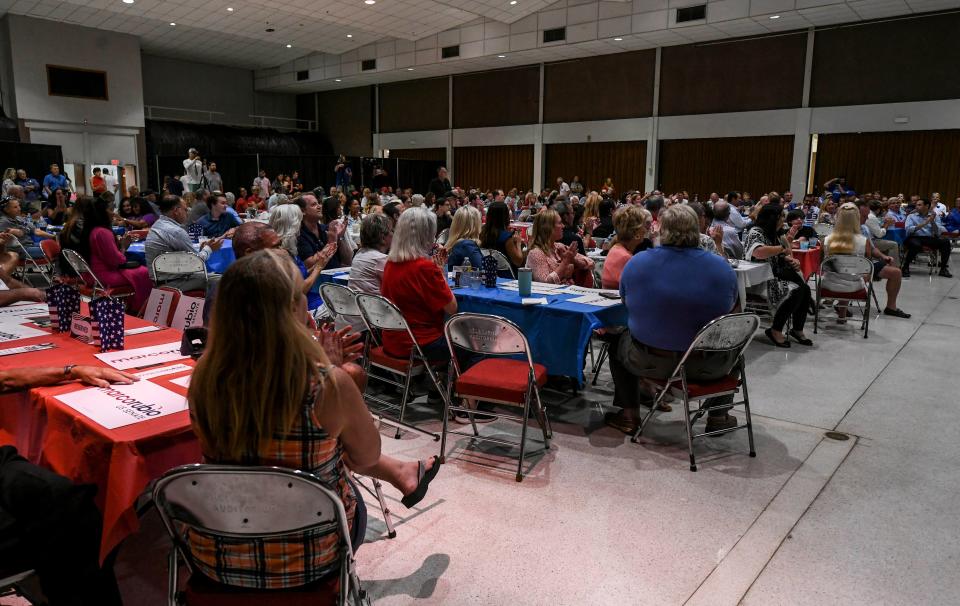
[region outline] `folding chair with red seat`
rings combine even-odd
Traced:
[[[364,368],[369,377],[403,389],[400,405],[370,393],[369,390],[364,394],[365,400],[377,403],[382,408],[375,411],[391,424],[398,425],[395,437],[399,440],[401,433],[401,428],[410,429],[437,439],[440,437],[435,433],[424,430],[403,421],[410,395],[410,389],[412,378],[425,372],[442,398],[445,391],[436,373],[441,368],[447,364],[445,360],[427,363],[427,359],[400,311],[395,305],[383,296],[364,293],[356,293],[356,302],[368,331],[368,338],[365,345],[363,358]],[[386,353],[379,336],[384,331],[399,331],[406,332],[412,344],[409,358],[397,358]],[[387,410],[399,410],[398,416],[394,419],[383,414]],[[391,378],[391,376],[403,377],[403,383]],[[374,368],[383,371],[379,374],[371,373]]]
[[[868,338],[871,299],[875,300],[873,285],[873,263],[864,257],[857,255],[831,255],[822,261],[820,274],[816,276],[816,307],[814,317],[814,334],[818,333],[820,306],[822,299],[830,299],[840,302],[854,302],[861,305],[863,314],[861,327],[864,332],[864,339]]]
[[[693,442],[697,438],[724,434],[742,429],[747,429],[750,457],[756,457],[743,353],[751,342],[760,322],[759,317],[751,313],[727,314],[709,323],[700,330],[669,378],[662,380],[649,380],[656,388],[656,396],[650,410],[641,421],[630,441],[636,443],[644,428],[667,394],[671,392],[682,399],[690,466],[691,471],[697,471]],[[742,405],[745,410],[746,424],[697,434],[693,434],[693,424],[703,416],[713,410],[722,410]],[[725,365],[717,368],[718,380],[694,382],[688,378],[687,369],[691,357],[701,355],[715,356],[721,360],[726,360]],[[735,394],[742,391],[743,401],[718,404],[708,404],[708,399]],[[701,402],[698,407],[691,410],[690,402]]]
[[[135,294],[133,287],[128,285],[113,287],[105,287],[93,272],[86,260],[78,253],[70,249],[64,249],[60,252],[80,279],[77,285],[82,296],[89,298],[96,298],[99,294],[112,298],[122,298],[131,296]],[[136,312],[140,310],[132,310]]]
[[[174,545],[168,557],[168,605],[205,606],[245,606],[340,604],[370,604],[358,578],[345,509],[338,495],[323,485],[316,476],[300,471],[276,467],[249,467],[194,464],[178,467],[167,472],[154,485],[152,497],[164,525]],[[336,536],[339,559],[337,573],[303,586],[289,589],[261,590],[221,584],[206,577],[199,571],[188,541],[187,530],[200,532],[227,544],[280,540],[290,535]],[[179,591],[179,567],[181,558],[191,575],[184,592]]]
[[[52,265],[44,250],[44,257],[38,258],[32,257],[19,239],[14,238],[11,241],[16,244],[22,252],[22,256],[17,265],[16,272],[22,281],[26,281],[26,271],[28,267],[31,267],[45,279],[48,285],[52,285],[52,280],[48,272],[52,272]],[[42,244],[41,240],[41,250],[43,250]]]
[[[190,297],[205,298],[207,286],[209,282],[206,265],[201,257],[195,253],[183,251],[173,251],[159,254],[153,261],[151,270],[154,282],[158,287],[174,279],[196,274],[203,276],[204,287],[200,289],[184,291],[183,294]]]
[[[440,457],[445,457],[447,434],[460,435],[509,446],[519,446],[520,450],[516,479],[519,483],[523,478],[523,462],[526,454],[527,422],[532,409],[543,433],[544,452],[549,450],[552,433],[549,420],[538,391],[547,382],[547,371],[544,366],[533,362],[527,340],[519,327],[509,320],[498,316],[465,312],[456,314],[446,321],[444,330],[451,356],[451,373],[448,381],[447,412],[444,416]],[[497,417],[518,420],[521,424],[521,438],[519,443],[488,436],[481,436],[473,417],[475,410],[462,406],[454,406],[453,401],[472,399],[506,406],[523,408],[522,416],[496,413]],[[450,412],[466,413],[472,422],[473,434],[448,430]],[[461,369],[456,354],[458,349],[474,354],[482,354],[485,358],[466,369]]]

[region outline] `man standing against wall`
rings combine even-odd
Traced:
[[[215,162],[210,162],[207,170],[205,173],[205,177],[207,184],[206,189],[213,191],[224,192],[222,178],[220,174],[217,170],[217,166]]]
[[[183,160],[184,172],[183,183],[187,191],[195,192],[200,186],[203,173],[203,165],[198,150],[191,147],[188,151],[188,158]]]

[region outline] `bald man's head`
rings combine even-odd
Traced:
[[[256,221],[247,221],[237,228],[232,239],[234,254],[237,259],[256,251],[278,247],[280,243],[280,237],[269,225]]]

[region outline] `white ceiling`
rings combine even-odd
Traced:
[[[136,35],[147,53],[257,70],[257,89],[281,92],[300,92],[442,75],[592,55],[793,30],[960,7],[959,0],[707,0],[707,19],[689,24],[675,24],[675,8],[696,4],[703,0],[517,0],[513,6],[509,0],[377,0],[373,6],[359,0],[137,0],[131,5],[118,0],[0,0],[0,15],[6,12]],[[541,31],[557,27],[567,27],[567,41],[543,45]],[[460,58],[442,60],[439,48],[459,43]],[[361,73],[360,61],[377,58],[377,70]],[[297,83],[295,73],[308,69],[309,80]]]

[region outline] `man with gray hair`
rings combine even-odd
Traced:
[[[641,419],[639,405],[653,406],[653,395],[641,385],[643,379],[668,379],[698,332],[708,323],[734,309],[738,295],[737,278],[726,260],[699,247],[699,217],[688,205],[676,204],[660,212],[660,246],[634,256],[625,264],[620,281],[620,292],[628,313],[628,328],[610,351],[610,366],[614,381],[614,404],[622,410],[605,415],[605,423],[630,435],[635,432]],[[705,356],[687,361],[687,378],[692,382],[716,380],[726,375],[735,361],[724,358],[723,354]],[[737,421],[723,409],[709,411],[706,428],[707,432],[735,427]],[[727,400],[708,401],[707,405],[722,404],[733,401],[726,396]]]
[[[419,207],[423,206],[425,199],[423,195],[419,194],[413,194],[410,198],[409,206],[414,207]]]
[[[713,204],[713,212],[714,218],[711,227],[720,227],[723,231],[723,246],[727,253],[732,258],[741,259],[743,256],[743,245],[736,229],[730,223],[729,219],[731,214],[732,208],[728,202],[721,200]]]

